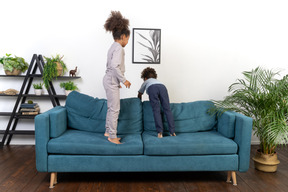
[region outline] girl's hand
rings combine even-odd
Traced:
[[[124,83],[124,84],[126,88],[130,88],[131,84],[127,79]]]

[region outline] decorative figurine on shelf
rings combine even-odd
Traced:
[[[71,74],[73,78],[75,76],[76,78],[77,67],[77,65],[75,69],[76,70],[70,70],[69,75],[70,76]]]

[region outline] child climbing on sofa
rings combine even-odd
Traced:
[[[168,92],[164,84],[157,80],[157,74],[155,70],[155,69],[148,67],[142,71],[141,76],[141,77],[144,81],[144,82],[138,92],[138,98],[142,100],[142,96],[145,91],[149,95],[149,99],[153,112],[154,119],[156,128],[158,134],[158,138],[162,138],[163,136],[163,126],[161,114],[160,103],[163,109],[163,110],[168,122],[169,131],[171,136],[176,136],[175,132],[175,128],[173,116],[170,107]]]

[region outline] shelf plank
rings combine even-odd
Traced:
[[[73,77],[71,76],[59,76],[56,78],[54,78],[54,80],[57,79],[78,79],[82,77],[80,76]],[[0,77],[15,77],[13,78],[17,77],[22,78],[22,77],[26,77],[26,75],[0,75]],[[27,76],[29,77],[33,77],[42,78],[42,75],[40,74],[31,74]]]
[[[46,97],[51,97],[47,94],[40,95],[30,94],[22,94],[23,97],[33,97],[37,98]],[[51,96],[57,98],[61,99],[65,99],[68,97],[65,95],[53,95]],[[0,96],[5,96],[10,97],[8,96],[12,97],[15,96],[13,97],[18,97],[19,95],[20,94],[12,95],[0,94]]]
[[[0,112],[0,116],[11,116],[13,114],[10,112]]]
[[[16,118],[21,119],[34,119],[36,115],[16,115],[15,119]],[[37,113],[37,115],[38,115],[38,114]]]
[[[0,77],[26,77],[26,75],[0,75]]]
[[[13,130],[15,131],[9,130],[8,134],[12,134],[25,135],[34,135],[35,133],[35,131],[33,130]],[[0,134],[4,134],[5,132],[5,130],[0,130]]]
[[[16,113],[14,118],[23,119],[34,119],[36,115],[23,115],[19,113]],[[0,116],[11,116],[12,114],[12,112],[0,112]],[[41,114],[40,112],[39,114]]]
[[[0,96],[18,96],[20,94],[12,95],[0,94]]]

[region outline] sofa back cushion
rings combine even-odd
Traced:
[[[68,127],[80,130],[95,132],[104,134],[105,130],[106,117],[107,109],[107,99],[102,99],[94,98],[90,96],[74,91],[68,95],[65,106],[67,110]],[[143,128],[142,117],[142,105],[141,101],[137,98],[131,98],[127,99],[120,99],[120,112],[118,122],[118,134],[137,133],[141,133]]]
[[[207,113],[208,109],[214,104],[209,101],[195,101],[197,102],[181,103],[170,103],[170,107],[173,114],[175,125],[175,132],[189,132],[208,131],[213,129],[217,123],[215,115],[213,116]],[[143,111],[144,131],[156,131],[155,123],[151,106],[149,101],[143,101]],[[162,111],[161,111],[164,128],[164,132],[168,132],[168,126],[166,118]]]

